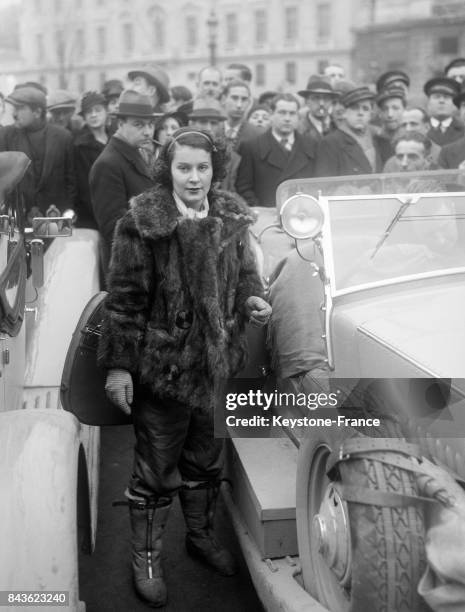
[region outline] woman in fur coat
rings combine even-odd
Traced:
[[[248,226],[254,221],[247,207],[236,195],[213,188],[224,175],[226,164],[225,147],[208,133],[187,127],[177,131],[172,140],[163,147],[155,166],[155,187],[134,198],[129,211],[118,224],[114,238],[106,304],[106,317],[99,352],[99,363],[108,369],[106,389],[111,400],[127,413],[132,412],[136,436],[134,470],[127,492],[133,539],[133,572],[137,592],[153,606],[163,606],[166,601],[166,589],[160,563],[162,533],[173,495],[178,491],[187,527],[186,546],[188,553],[199,558],[224,575],[233,575],[236,570],[233,558],[213,537],[212,525],[222,463],[222,440],[214,438],[213,417],[216,394],[222,382],[242,368],[247,358],[244,331],[246,321],[257,326],[265,325],[272,310],[262,297],[262,287],[248,239]]]

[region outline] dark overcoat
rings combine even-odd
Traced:
[[[325,137],[321,142],[318,149],[316,163],[315,175],[319,177],[365,174],[373,173],[374,171],[369,161],[358,142],[346,132],[339,129],[336,129]],[[384,164],[392,154],[392,147],[388,140],[381,136],[373,134],[373,141],[376,152],[376,165],[375,172],[382,172]]]
[[[77,188],[77,202],[76,207],[77,219],[76,226],[97,229],[97,226],[92,208],[89,181],[89,176],[91,168],[94,163],[103,150],[105,145],[97,140],[87,126],[84,126],[74,140],[74,158]]]
[[[262,285],[256,270],[255,259],[248,240],[248,226],[254,221],[246,205],[228,192],[211,191],[209,195],[210,210],[206,218],[193,220],[180,217],[170,190],[157,186],[136,198],[116,229],[108,281],[109,295],[106,301],[106,318],[99,350],[99,362],[103,367],[129,370],[135,381],[150,387],[155,396],[177,400],[191,406],[208,408],[213,405],[215,392],[220,381],[239,370],[245,363],[247,354],[244,333],[245,316],[244,305],[249,296],[263,294]]]
[[[131,146],[120,138],[113,136],[95,162],[91,169],[89,179],[93,211],[102,240],[102,261],[104,272],[107,271],[109,261],[114,230],[117,222],[128,210],[130,198],[135,196],[150,188],[153,184],[148,167],[136,148]]]
[[[241,157],[236,180],[236,190],[247,202],[251,206],[275,206],[277,186],[285,180],[295,178],[307,178],[315,176],[315,168],[316,146],[313,141],[295,132],[295,141],[291,152],[284,151],[283,147],[278,143],[269,129],[254,140],[242,143],[239,149]]]
[[[45,148],[41,174],[37,178],[34,174],[34,166],[32,162],[20,184],[21,193],[24,197],[26,211],[30,210],[33,206],[37,206],[44,215],[50,205],[56,205],[62,212],[67,209],[74,209],[76,200],[76,187],[72,138],[70,132],[60,126],[45,124],[44,128]],[[36,154],[31,147],[31,143],[27,130],[11,125],[0,128],[0,151],[23,151],[32,161]]]
[[[465,127],[463,123],[457,118],[453,117],[451,123],[443,133],[439,128],[433,128],[432,125],[427,133],[427,135],[433,142],[442,147],[443,146],[452,143],[456,141],[465,135]]]
[[[441,148],[438,160],[438,163],[441,168],[448,169],[457,169],[462,162],[465,161],[465,137],[462,138]]]

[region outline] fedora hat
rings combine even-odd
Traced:
[[[149,96],[144,95],[132,90],[124,90],[119,99],[117,112],[111,113],[117,117],[133,117],[151,119],[161,116],[163,113],[155,113]]]
[[[308,81],[306,89],[298,91],[298,95],[302,96],[304,98],[312,94],[324,94],[336,97],[337,95],[330,83],[323,76],[319,75],[311,75]]]
[[[188,116],[189,120],[204,119],[208,119],[221,121],[225,121],[227,118],[220,104],[216,99],[210,97],[208,98],[199,98],[194,100],[192,112]]]
[[[156,86],[160,99],[160,103],[164,103],[168,102],[170,98],[169,87],[169,76],[160,66],[147,64],[138,69],[128,72],[128,78],[132,80],[139,76],[144,77],[152,85]]]

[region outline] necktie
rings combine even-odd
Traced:
[[[283,137],[280,139],[280,143],[286,153],[289,153],[289,142],[287,138],[285,137]]]
[[[441,132],[441,133],[445,133],[446,129],[447,131],[447,126],[442,123],[444,122],[440,122],[439,127],[439,128]]]

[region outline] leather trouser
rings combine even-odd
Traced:
[[[214,481],[219,478],[223,465],[223,440],[214,437],[214,419],[213,412],[198,408],[194,408],[173,400],[154,397],[147,388],[139,386],[135,389],[133,409],[133,420],[136,439],[133,473],[128,489],[135,495],[148,496],[173,496],[185,481],[202,482]]]

